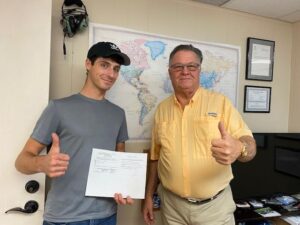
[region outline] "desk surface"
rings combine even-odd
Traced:
[[[271,219],[267,219],[272,222],[276,225],[290,225],[290,224],[280,218],[269,218]]]
[[[245,222],[249,222],[263,220],[277,220],[277,224],[281,216],[287,216],[300,215],[300,199],[294,198],[290,198],[290,195],[281,195],[277,194],[272,196],[264,197],[258,197],[245,199],[236,201],[237,205],[237,208],[234,214],[235,215],[235,219],[237,223]],[[282,196],[287,198],[291,202],[284,202],[280,203],[275,201],[278,199],[282,200]],[[253,200],[256,200],[257,203],[260,203],[260,205],[253,205]],[[289,224],[283,221],[280,224]],[[257,213],[260,212],[261,214]]]
[[[236,222],[247,222],[263,220],[275,220],[279,221],[279,219],[281,216],[285,216],[300,215],[300,211],[290,212],[286,212],[282,213],[282,211],[280,216],[268,217],[264,217],[253,211],[253,209],[240,209],[238,207],[234,214]],[[289,223],[284,223],[287,224]]]

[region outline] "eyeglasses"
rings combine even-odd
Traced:
[[[180,72],[184,70],[185,66],[187,69],[187,70],[192,72],[198,70],[200,66],[200,64],[194,63],[190,63],[188,64],[175,64],[170,66],[170,69],[176,72]]]

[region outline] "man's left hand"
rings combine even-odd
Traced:
[[[241,154],[242,144],[239,140],[232,137],[226,130],[223,122],[219,122],[218,126],[219,132],[220,130],[221,138],[219,139],[213,139],[211,143],[212,145],[211,149],[212,153],[212,155],[216,160],[219,163],[224,165],[228,165],[233,163]]]

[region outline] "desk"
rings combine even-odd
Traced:
[[[250,222],[242,222],[236,224],[240,225],[249,225],[247,224],[252,225],[290,225],[292,224],[288,223],[282,219],[280,218],[269,218],[268,220],[264,220],[259,222],[257,221],[253,221],[252,223]]]
[[[290,195],[277,194],[275,195],[260,197],[250,198],[236,201],[237,205],[237,208],[234,214],[236,222],[239,225],[265,224],[265,225],[269,224],[284,225],[289,224],[279,217],[286,216],[291,216],[300,215],[300,200],[296,198],[291,197]],[[276,200],[281,199],[287,197],[288,202],[280,202]],[[271,212],[267,214],[263,213],[259,214],[258,212],[265,211],[269,211],[264,209],[268,208]],[[254,199],[261,205],[256,205],[252,204]],[[268,221],[272,221],[274,223],[268,223]]]
[[[280,218],[271,218],[268,220],[272,222],[272,224],[277,225],[290,225],[290,224]]]
[[[291,225],[279,217],[271,217],[267,218],[263,217],[256,213],[255,213],[251,210],[248,211],[250,212],[241,212],[241,210],[237,209],[235,213],[236,224],[241,225],[267,225],[269,221],[269,224],[272,225]]]

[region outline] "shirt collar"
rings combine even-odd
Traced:
[[[196,100],[200,94],[201,92],[201,87],[199,87],[191,99],[189,103],[190,104],[192,105],[195,100],[196,102]],[[173,95],[174,104],[176,104],[180,105],[179,101],[177,99],[175,93]]]
[[[199,87],[193,96],[190,102],[193,103],[195,100],[196,102],[196,98],[197,100],[201,92],[201,88]]]

